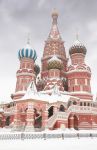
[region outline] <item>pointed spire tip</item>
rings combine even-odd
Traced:
[[[79,35],[80,34],[76,33],[76,40],[79,40]]]
[[[27,44],[30,44],[30,33],[28,33],[27,38]]]

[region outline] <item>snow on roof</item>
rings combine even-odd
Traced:
[[[10,99],[5,103],[9,103],[14,102],[12,99]]]
[[[14,102],[11,98],[6,101],[2,101],[0,104],[1,105],[7,104],[13,102]]]
[[[83,44],[77,39],[78,40],[74,41],[73,45],[78,45]]]
[[[52,90],[38,92],[36,88],[36,86],[34,82],[35,81],[32,81],[27,90],[26,94],[20,99],[18,99],[18,101],[25,100],[29,99],[38,100],[44,101],[50,103],[54,103],[58,101],[64,102],[68,102],[69,100],[72,96],[71,97],[68,93],[67,95],[64,91],[64,95],[60,90],[59,92],[59,86],[58,88],[57,84],[54,86]],[[75,98],[77,97],[72,97]]]
[[[79,46],[80,47],[84,47],[84,44],[79,41],[79,39],[76,39],[73,44],[72,47]]]
[[[31,99],[45,101],[49,103],[53,103],[58,101],[67,102],[69,101],[67,100],[69,100],[71,96],[67,95],[64,95],[60,94],[60,95],[56,93],[50,94],[52,95],[41,93],[36,93],[38,94],[31,93],[29,96],[28,92],[26,95],[25,93],[25,96],[19,100],[22,100]]]
[[[46,94],[51,94],[53,91],[54,85],[53,88],[48,90],[40,91],[37,93]],[[60,91],[60,94],[66,95],[70,95],[70,92],[64,91]]]
[[[0,112],[4,112],[3,108],[0,108]]]
[[[23,94],[27,93],[25,92],[27,91],[18,91],[14,93],[14,95]]]
[[[49,62],[53,61],[57,61],[61,62],[61,60],[55,55],[54,54],[52,58],[47,61]]]
[[[70,92],[70,94],[84,94],[82,95],[87,94],[92,96],[92,94],[88,92],[84,91],[76,91],[74,92]]]

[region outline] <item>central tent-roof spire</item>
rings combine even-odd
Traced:
[[[61,37],[58,29],[57,22],[58,16],[58,12],[55,8],[52,13],[52,20],[53,18],[51,30],[49,35],[49,39],[57,40],[62,38]]]

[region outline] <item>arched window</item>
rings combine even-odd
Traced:
[[[10,104],[9,105],[8,103],[7,108],[10,108]]]
[[[90,106],[90,103],[88,103],[88,106]]]
[[[53,115],[54,107],[55,106],[51,106],[48,110],[48,118],[52,116]]]
[[[65,107],[62,105],[60,105],[59,111],[64,112],[65,112]]]
[[[84,102],[84,106],[86,106],[86,102]]]
[[[68,91],[68,80],[64,78],[63,81],[63,86],[65,91]]]
[[[5,125],[8,126],[10,125],[10,117],[9,115],[6,119]]]
[[[84,103],[80,102],[80,106],[83,106],[83,104]]]
[[[73,101],[73,105],[76,105],[78,103],[75,101]]]

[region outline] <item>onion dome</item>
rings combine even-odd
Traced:
[[[73,45],[70,47],[69,52],[70,55],[77,53],[81,53],[85,55],[87,50],[86,51],[86,47],[78,40],[78,36],[77,38]]]
[[[33,59],[35,61],[37,58],[36,50],[35,50],[31,46],[29,42],[29,41],[27,41],[27,45],[25,46],[25,48],[23,48],[18,51],[18,56],[20,60],[21,58],[30,58]],[[28,39],[29,40],[29,39]]]
[[[62,61],[60,59],[59,60],[55,54],[48,62],[48,69],[57,69],[61,70],[63,68]]]
[[[40,73],[40,68],[36,63],[34,66],[34,69],[36,76]]]

